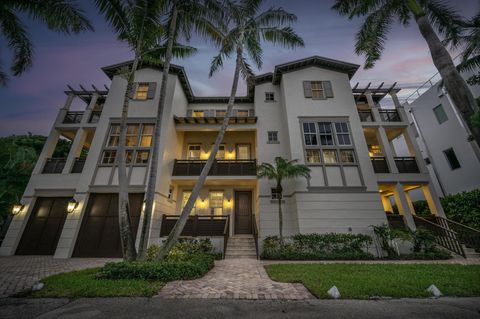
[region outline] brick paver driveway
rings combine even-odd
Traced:
[[[115,259],[89,258],[55,259],[51,256],[11,256],[9,257],[0,257],[0,297],[6,297],[31,287],[34,283],[47,276],[58,273],[87,268],[98,267],[103,265],[108,261],[112,261]]]
[[[292,283],[281,283],[272,281],[267,274],[263,266],[262,262],[255,259],[226,259],[215,262],[215,267],[206,275],[199,279],[188,281],[177,281],[168,283],[160,292],[156,297],[169,299],[172,298],[200,298],[233,299],[310,299],[314,298],[302,284]]]

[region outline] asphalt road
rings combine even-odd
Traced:
[[[100,298],[69,300],[65,299],[33,299],[5,298],[0,300],[0,318],[67,318],[71,319],[106,318],[179,318],[183,319],[194,318],[199,319],[206,318],[210,319],[223,318],[264,318],[268,319],[299,318],[347,318],[364,319],[387,318],[391,319],[402,318],[442,319],[447,318],[480,318],[480,298],[405,299],[372,301],[352,300],[321,300],[299,301],[253,301],[231,300],[169,300],[154,298]]]

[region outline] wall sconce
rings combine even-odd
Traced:
[[[14,204],[12,208],[12,212],[11,212],[13,216],[16,216],[17,215],[24,209],[25,205],[21,204]]]
[[[73,198],[72,198],[68,201],[67,208],[67,213],[73,213],[78,206],[80,204]]]

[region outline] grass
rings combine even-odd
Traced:
[[[41,280],[45,285],[41,290],[32,292],[29,296],[34,297],[76,298],[85,297],[150,297],[156,294],[163,287],[164,283],[157,281],[136,280],[128,279],[115,280],[101,279],[96,279],[95,275],[100,268],[92,268],[79,271],[76,271],[54,275]]]
[[[375,296],[398,298],[410,297],[421,298],[431,296],[426,290],[431,284],[435,284],[445,296],[465,297],[470,296],[480,296],[480,265],[441,265],[411,264],[407,265],[379,264],[375,265],[359,264],[281,264],[266,266],[267,273],[275,281],[295,283],[303,283],[317,298],[328,298],[327,292],[334,284],[339,289],[342,299],[368,299]]]

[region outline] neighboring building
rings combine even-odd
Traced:
[[[371,225],[387,223],[385,211],[392,211],[390,197],[394,200],[407,225],[415,229],[413,206],[409,194],[410,190],[421,189],[432,211],[440,216],[444,214],[404,110],[396,98],[397,88],[351,88],[350,79],[358,69],[358,65],[316,56],[275,66],[274,72],[257,76],[246,97],[236,97],[235,112],[214,165],[197,201],[184,235],[213,236],[216,247],[223,249],[224,239],[239,234],[251,234],[257,229],[260,238],[278,234],[278,202],[271,181],[256,178],[256,165],[265,162],[272,163],[277,156],[298,160],[311,168],[311,177],[308,181],[302,178],[285,182],[283,203],[285,234],[338,232],[343,233],[372,233]],[[1,255],[26,254],[49,254],[59,258],[78,257],[120,256],[117,211],[117,190],[116,147],[118,143],[118,125],[127,83],[115,73],[128,62],[102,68],[112,80],[110,89],[103,91],[69,90],[66,104],[59,112],[21,201],[26,206],[14,218],[0,250]],[[172,66],[161,131],[159,169],[149,243],[157,243],[168,233],[181,210],[208,156],[226,109],[228,97],[194,97],[184,69],[179,66]],[[130,184],[132,223],[138,238],[148,170],[153,128],[160,91],[161,69],[145,66],[135,74],[135,91],[129,107],[127,141],[128,176]],[[60,137],[73,140],[68,158],[51,158]],[[392,140],[402,135],[407,142],[410,157],[396,157]],[[85,111],[73,113],[70,109],[73,98],[81,98],[87,105]],[[380,102],[389,93],[395,102],[395,109],[381,109]],[[72,197],[79,203],[67,212],[68,202]]]
[[[449,95],[438,81],[414,101],[406,105],[411,124],[416,130],[416,137],[422,153],[439,195],[443,196],[480,188],[480,151],[478,145],[473,139],[469,139],[470,134],[458,111],[453,105]],[[475,98],[480,98],[480,85],[469,86]],[[473,74],[469,72],[462,75],[467,78]]]

